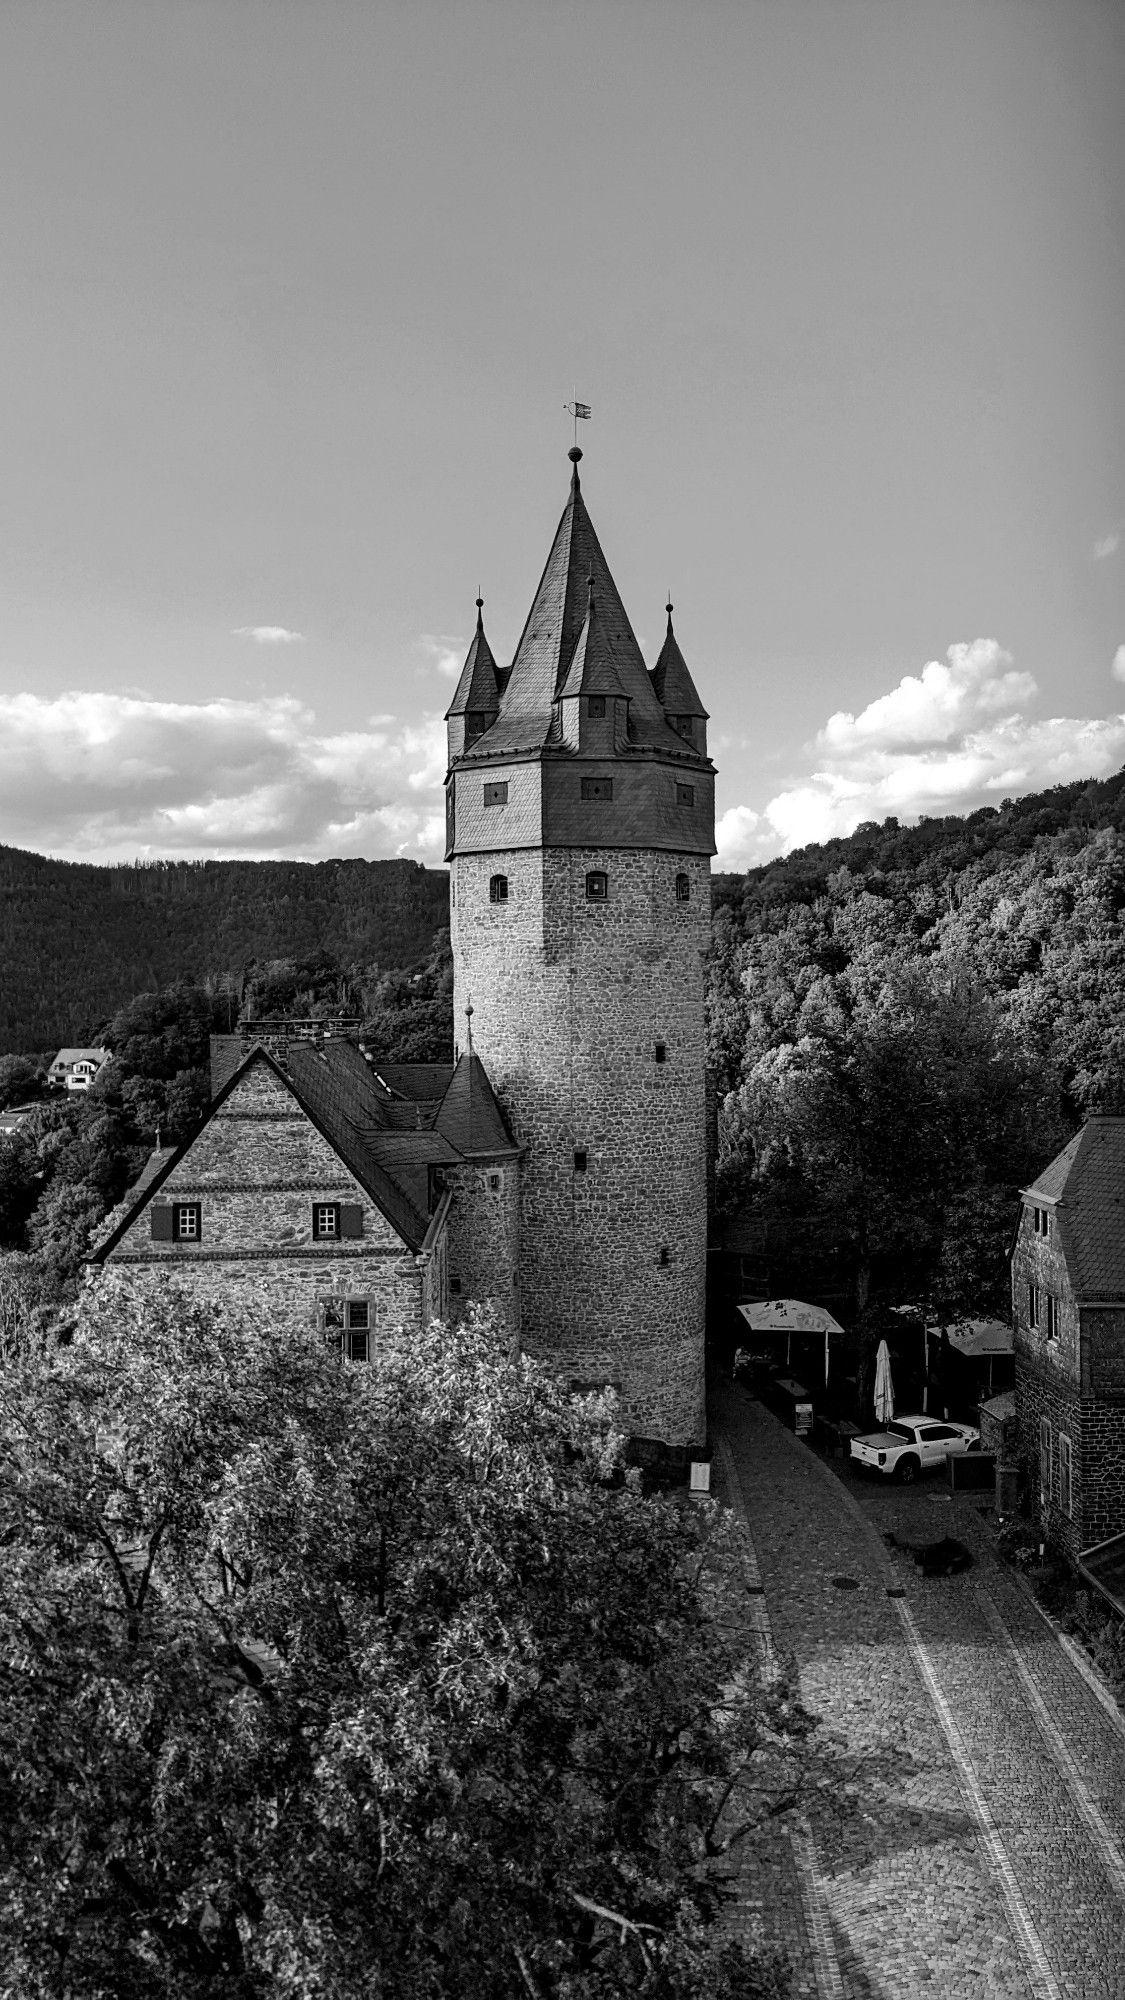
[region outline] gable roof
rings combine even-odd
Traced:
[[[629,747],[663,751],[679,758],[692,754],[668,725],[586,507],[577,470],[582,451],[576,447],[569,452],[573,467],[570,492],[509,672],[504,681],[499,718],[464,754],[468,759],[544,747],[551,728],[553,704],[563,688],[586,620],[591,584],[623,694],[629,699]]]
[[[1061,1245],[1075,1294],[1080,1299],[1125,1299],[1125,1116],[1093,1116],[1024,1192],[1026,1202],[1042,1201],[1052,1206],[1057,1219]]]
[[[97,1047],[77,1047],[60,1049],[54,1057],[50,1066],[52,1069],[60,1065],[71,1065],[80,1060],[96,1060],[103,1063],[109,1059],[110,1051],[105,1046]]]
[[[293,1097],[409,1248],[418,1251],[428,1230],[427,1169],[412,1162],[407,1171],[393,1172],[389,1158],[380,1158],[379,1136],[387,1130],[370,1070],[358,1048],[341,1040],[328,1043],[320,1052],[312,1044],[290,1043],[283,1063],[260,1044],[254,1044],[227,1076],[208,1108],[204,1127],[256,1063],[265,1064]],[[92,1261],[102,1262],[197,1141],[199,1131],[167,1154],[153,1155],[127,1200],[121,1219],[92,1253]]]

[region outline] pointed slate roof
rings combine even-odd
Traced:
[[[614,645],[603,620],[598,616],[595,594],[591,583],[587,612],[561,692],[562,697],[598,695],[628,698],[621,674],[616,663]]]
[[[652,685],[665,713],[669,715],[688,715],[708,719],[708,713],[703,706],[673,632],[672,616],[673,606],[670,600],[667,605],[667,631],[663,647],[652,673]]]
[[[630,747],[657,748],[682,758],[685,745],[668,726],[583,499],[578,471],[581,450],[575,446],[569,454],[573,467],[570,493],[506,681],[498,721],[465,752],[469,759],[502,751],[535,749],[544,744],[551,728],[553,704],[564,685],[586,620],[591,577],[598,610],[625,695],[630,699],[629,733]]]
[[[470,1049],[462,1052],[437,1115],[436,1130],[466,1156],[508,1154],[518,1151],[480,1059]]]
[[[499,706],[499,687],[497,666],[483,627],[483,598],[476,599],[478,615],[476,629],[449,709],[444,719],[470,712],[486,714],[495,713]]]
[[[1125,1116],[1092,1116],[1075,1137],[1024,1193],[1025,1200],[1052,1204],[1071,1281],[1078,1300],[1125,1300]]]

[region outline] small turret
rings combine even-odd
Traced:
[[[450,764],[493,725],[500,710],[500,689],[496,664],[483,627],[483,598],[478,595],[476,629],[446,719],[448,727],[448,751]]]
[[[706,755],[706,725],[708,713],[703,706],[675,637],[672,622],[673,603],[667,602],[667,632],[662,649],[651,675],[652,685],[664,711],[669,726],[700,755]]]
[[[627,742],[629,699],[616,660],[613,642],[597,610],[594,575],[589,576],[586,615],[563,686],[556,702],[561,740],[576,749],[598,755],[610,755]]]

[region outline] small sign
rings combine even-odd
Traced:
[[[706,1494],[710,1492],[710,1461],[692,1461],[690,1465],[690,1492]]]

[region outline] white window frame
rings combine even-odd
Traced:
[[[336,1202],[314,1202],[312,1229],[314,1241],[327,1241],[336,1242],[341,1239],[341,1232],[340,1204]],[[329,1227],[324,1226],[324,1217],[331,1217],[331,1223]]]

